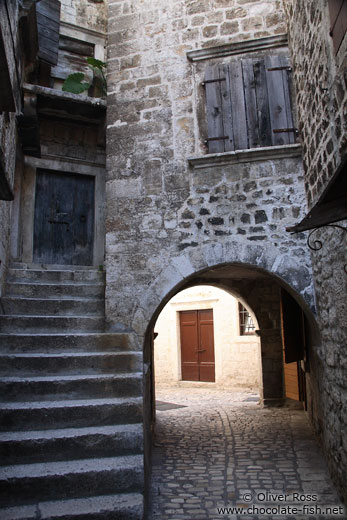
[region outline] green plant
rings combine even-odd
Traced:
[[[93,72],[93,82],[85,82],[85,73],[79,72],[70,74],[66,79],[63,84],[62,90],[70,93],[79,94],[87,90],[94,84],[100,89],[102,95],[106,95],[107,92],[106,79],[104,71],[106,67],[106,63],[102,61],[95,58],[89,57],[86,59],[88,66]]]

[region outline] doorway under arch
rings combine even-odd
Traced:
[[[155,387],[202,386],[217,389],[242,389],[258,392],[261,379],[260,346],[260,339],[257,334],[258,323],[252,311],[236,299],[229,291],[208,285],[198,285],[180,291],[165,305],[155,324],[154,357],[154,377]]]

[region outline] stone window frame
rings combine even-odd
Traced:
[[[78,26],[61,20],[60,25],[60,34],[61,38],[65,38],[92,45],[94,49],[94,58],[101,61],[105,62],[106,58],[106,53],[105,44],[107,35],[105,33],[84,27]],[[58,62],[51,70],[51,74],[53,78],[54,88],[60,88],[60,83],[71,73],[80,71],[76,69],[70,70],[61,67]],[[85,74],[91,79],[93,77],[90,71]],[[89,95],[86,91],[79,95],[85,97]]]
[[[204,89],[202,85],[207,65],[216,65],[224,63],[226,57],[263,57],[270,52],[274,55],[274,52],[289,55],[287,34],[278,35],[218,46],[190,51],[186,53],[187,58],[191,64],[194,90],[194,108],[196,134],[194,155],[187,158],[188,162],[194,169],[240,162],[247,162],[271,159],[303,156],[300,143],[279,145],[216,153],[206,153],[205,137],[207,133],[206,102]],[[293,118],[295,127],[297,122],[295,98],[291,90]]]

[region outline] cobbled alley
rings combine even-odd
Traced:
[[[346,518],[345,511],[335,492],[324,459],[313,435],[304,411],[291,408],[261,408],[257,403],[258,399],[255,394],[185,387],[174,389],[161,389],[156,392],[157,406],[155,443],[153,454],[153,464],[151,520],[188,520],[255,519],[261,518],[302,519]]]

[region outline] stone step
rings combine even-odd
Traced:
[[[136,343],[134,335],[125,333],[105,333],[99,332],[95,333],[91,332],[87,333],[40,333],[14,334],[12,330],[12,334],[8,333],[0,333],[0,353],[32,352],[49,353],[89,351],[128,351],[136,350]]]
[[[25,315],[0,315],[0,332],[14,333],[19,332],[41,332],[54,333],[66,331],[78,333],[82,330],[85,332],[102,332],[104,328],[104,317],[84,316],[47,316]]]
[[[143,453],[143,424],[126,424],[124,425],[115,425],[38,431],[8,432],[0,432],[0,457],[3,465],[30,463],[77,459],[96,458],[118,456]]]
[[[42,283],[38,284],[21,282],[16,282],[10,283],[6,282],[4,285],[4,293],[8,296],[13,296],[37,298],[64,298],[81,297],[97,298],[104,299],[104,283],[59,283]]]
[[[142,370],[142,354],[139,352],[101,352],[63,353],[49,354],[45,353],[15,354],[0,354],[0,376],[10,375],[23,377],[29,375],[36,375],[45,374],[45,376],[63,373],[67,375],[78,374],[93,374],[98,373],[102,374],[111,373],[136,372]]]
[[[4,314],[9,315],[38,315],[65,316],[88,315],[93,315],[104,316],[104,302],[102,299],[82,298],[67,298],[63,299],[53,298],[48,299],[32,298],[10,297],[6,296],[1,299]]]
[[[10,268],[8,271],[7,280],[8,282],[23,281],[34,283],[46,282],[47,283],[53,283],[57,282],[63,283],[65,282],[70,283],[95,282],[104,283],[105,276],[105,272],[94,269],[80,269],[62,270],[54,269],[28,269]]]
[[[37,430],[38,424],[41,430],[45,430],[57,428],[78,428],[103,425],[138,423],[142,421],[143,403],[142,397],[122,397],[118,398],[110,398],[82,400],[68,400],[50,401],[44,400],[35,402],[16,402],[0,403],[0,431],[14,431]]]
[[[84,498],[63,500],[47,502],[39,502],[38,504],[21,506],[10,508],[0,509],[0,518],[3,520],[36,520],[39,518],[42,520],[143,520],[143,496],[139,493],[127,493],[125,494],[94,496]]]
[[[127,456],[54,462],[4,466],[0,468],[0,504],[8,506],[22,504],[36,496],[43,501],[47,500],[78,498],[96,495],[132,492],[140,492],[143,488],[143,455],[138,455]]]
[[[135,373],[131,374],[74,375],[65,376],[25,377],[0,377],[0,395],[3,402],[12,402],[17,400],[24,401],[54,400],[59,399],[81,399],[109,397],[136,396],[141,395],[142,373]]]

